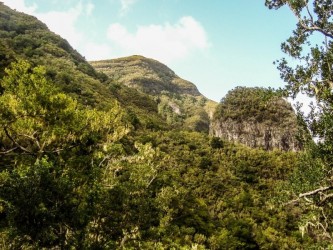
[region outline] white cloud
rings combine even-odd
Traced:
[[[157,25],[139,26],[134,33],[129,32],[127,28],[118,23],[111,24],[108,29],[107,35],[112,44],[118,47],[125,55],[134,54],[139,54],[157,59],[167,63],[178,59],[182,59],[188,56],[192,51],[203,50],[209,47],[208,39],[205,31],[201,24],[192,17],[188,16],[186,17],[182,17],[177,23],[172,25],[168,23],[161,25]]]
[[[73,7],[65,11],[50,11],[42,13],[38,11],[38,7],[35,3],[31,6],[27,5],[24,0],[18,0],[14,1],[10,0],[2,0],[8,6],[19,11],[27,13],[35,16],[47,25],[49,29],[64,38],[76,49],[80,51],[84,50],[89,52],[92,47],[91,43],[85,42],[88,40],[85,36],[83,32],[80,32],[76,26],[76,24],[80,17],[85,16],[90,16],[93,11],[95,6],[91,2],[84,4],[80,1]],[[99,48],[99,45],[95,45],[94,48]],[[83,48],[88,47],[85,49]]]
[[[77,1],[73,7],[62,11],[50,11],[41,13],[36,4],[31,5],[27,5],[24,0],[1,0],[7,5],[20,11],[28,13],[35,16],[46,24],[50,30],[58,34],[64,38],[76,49],[89,60],[94,60],[112,58],[122,56],[127,56],[133,54],[139,54],[159,60],[165,63],[169,63],[188,58],[197,51],[204,51],[209,45],[206,33],[204,29],[200,23],[191,16],[183,17],[177,22],[173,24],[168,23],[157,25],[153,24],[145,26],[138,26],[134,32],[130,32],[127,27],[119,23],[111,24],[106,32],[109,41],[102,41],[103,37],[99,37],[98,41],[94,42],[94,37],[89,35],[89,29],[80,30],[77,25],[80,18],[91,16],[95,6],[91,1]],[[138,0],[120,0],[122,5],[122,11],[126,11]]]
[[[112,52],[111,47],[107,44],[100,44],[91,42],[87,42],[83,47],[81,50],[82,54],[88,59],[86,60],[98,60],[109,59],[112,57],[110,56]]]
[[[85,10],[81,3],[72,8],[68,10],[63,12],[59,11],[52,11],[44,13],[35,13],[35,16],[42,21],[47,24],[50,30],[60,35],[64,38],[68,40],[73,47],[78,48],[83,40],[83,34],[78,31],[75,26],[76,22],[80,16]]]
[[[93,11],[95,7],[95,5],[89,2],[86,6],[86,10],[84,11],[86,11],[86,15],[91,16]]]
[[[24,0],[14,0],[16,1],[10,0],[2,0],[3,3],[13,9],[17,9],[15,10],[26,13],[32,15],[36,11],[37,7],[38,6],[34,3],[33,5],[28,6],[26,5]]]
[[[138,1],[136,0],[120,0],[121,6],[120,15],[122,15],[126,14],[126,13],[132,5],[133,5]]]

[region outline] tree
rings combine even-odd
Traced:
[[[282,50],[290,57],[300,62],[297,66],[291,66],[285,58],[278,62],[278,68],[281,72],[281,76],[287,84],[286,90],[290,96],[295,97],[301,92],[314,100],[309,114],[305,115],[299,111],[303,117],[305,130],[310,131],[311,135],[308,141],[308,146],[304,154],[306,155],[301,162],[301,170],[297,172],[297,179],[302,180],[303,186],[299,185],[293,185],[293,191],[298,192],[297,197],[293,202],[303,202],[310,211],[307,215],[309,219],[303,219],[304,230],[311,230],[312,234],[318,239],[326,239],[333,243],[332,232],[332,223],[333,215],[331,211],[333,194],[332,170],[333,164],[333,78],[332,69],[333,71],[333,2],[330,0],[317,0],[313,1],[305,0],[266,0],[266,5],[270,8],[277,9],[283,6],[287,6],[297,18],[297,25],[292,35],[287,41],[282,44]],[[313,171],[303,171],[305,166],[310,166]],[[314,137],[317,142],[313,142]],[[318,176],[322,176],[319,180]]]
[[[45,69],[39,66],[34,68],[27,61],[19,61],[12,64],[11,68],[6,70],[6,75],[0,82],[1,89],[0,100],[0,221],[1,228],[0,238],[9,240],[12,249],[28,246],[35,248],[51,247],[69,248],[73,245],[77,248],[83,248],[84,238],[88,238],[86,234],[87,228],[91,227],[91,221],[95,214],[95,208],[98,204],[103,170],[110,158],[117,154],[117,141],[129,131],[129,127],[122,121],[123,113],[122,109],[116,105],[108,111],[102,111],[80,106],[74,99],[58,90],[45,76]]]

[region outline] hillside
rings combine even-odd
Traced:
[[[53,33],[42,23],[33,17],[13,10],[0,3],[0,215],[0,249],[194,249],[319,249],[328,245],[325,239],[313,237],[300,231],[301,214],[308,209],[292,204],[284,205],[286,200],[293,197],[287,188],[296,170],[309,167],[301,161],[307,157],[306,152],[295,152],[279,150],[270,151],[254,148],[192,130],[207,131],[210,112],[215,104],[199,94],[193,84],[180,80],[169,70],[157,62],[139,57],[129,58],[129,61],[144,61],[155,66],[148,66],[150,74],[172,79],[160,93],[145,93],[97,71],[61,37]],[[229,103],[222,101],[214,117],[221,121],[232,119],[242,122],[252,116],[256,119],[264,119],[255,103],[249,114],[245,108],[229,112],[223,105]],[[280,110],[278,106],[272,105],[279,111],[272,116],[291,113],[288,105],[281,105],[287,110]],[[316,179],[324,171],[317,160]],[[262,98],[254,93],[251,97],[255,100]],[[306,188],[312,184],[299,180]],[[126,78],[120,66],[119,73]],[[159,66],[164,73],[158,73]],[[264,111],[264,116],[271,114]]]
[[[133,56],[109,60],[95,61],[90,62],[95,69],[104,73],[116,81],[125,85],[136,88],[145,93],[156,95],[160,94],[164,91],[176,94],[187,94],[193,96],[199,96],[201,95],[194,84],[179,77],[169,68],[165,65],[155,60],[141,56],[135,55]]]
[[[48,29],[47,26],[34,17],[18,12],[12,10],[1,3],[0,10],[0,77],[4,76],[4,70],[10,63],[19,59],[27,60],[34,65],[44,65],[46,72],[46,76],[58,87],[78,100],[81,104],[104,109],[114,105],[116,100],[123,108],[128,110],[135,115],[136,125],[140,122],[142,126],[158,127],[165,126],[163,120],[157,113],[157,103],[148,96],[125,86],[121,86],[109,80],[105,74],[97,72],[67,41]]]
[[[203,96],[198,90],[194,84],[179,77],[169,68],[165,65],[155,60],[136,55],[133,56],[109,60],[97,61],[90,62],[98,72],[102,72],[108,76],[114,81],[138,90],[143,93],[150,95],[153,99],[157,101],[159,113],[165,118],[168,123],[176,127],[183,126],[195,131],[208,132],[210,124],[210,119],[215,108],[216,103]]]

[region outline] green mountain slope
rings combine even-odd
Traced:
[[[196,130],[206,131],[210,107],[214,104],[199,94],[193,85],[185,81],[178,85],[174,82],[159,93],[145,93],[96,71],[65,40],[48,30],[46,26],[33,17],[12,10],[0,3],[0,196],[0,249],[318,249],[328,246],[324,239],[304,235],[299,230],[299,218],[305,208],[282,204],[288,192],[285,187],[304,156],[303,152],[267,151],[249,147],[203,133],[185,130],[183,125]],[[167,68],[154,61],[138,58],[155,66],[150,66],[151,75],[171,77],[174,73],[166,73]],[[166,117],[172,125],[176,120],[175,129],[163,123]],[[159,66],[164,73],[158,73]]]
[[[0,10],[0,76],[4,76],[4,70],[10,63],[19,59],[23,59],[27,60],[34,65],[42,65],[45,67],[47,76],[53,83],[64,91],[77,99],[81,104],[106,109],[116,101],[120,102],[124,108],[130,110],[130,113],[135,114],[134,120],[144,126],[157,127],[163,126],[164,122],[157,114],[157,103],[148,96],[125,86],[120,86],[109,80],[107,76],[98,72],[64,39],[50,31],[47,26],[34,17],[14,11],[1,3]]]
[[[90,62],[96,70],[104,73],[115,81],[138,90],[149,95],[157,101],[159,113],[165,118],[168,123],[176,127],[182,126],[197,131],[208,132],[210,124],[210,119],[215,108],[216,103],[203,96],[198,90],[194,84],[179,77],[169,68],[165,65],[155,60],[136,55],[133,56],[109,60],[97,61]]]
[[[133,56],[109,60],[90,62],[95,68],[111,77],[113,79],[118,82],[138,89],[143,92],[153,95],[161,94],[161,92],[170,92],[176,94],[187,94],[193,96],[199,96],[201,95],[194,84],[179,77],[170,69],[165,65],[155,60],[136,55]]]

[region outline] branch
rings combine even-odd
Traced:
[[[147,184],[146,186],[147,190],[149,187],[156,178],[158,176],[157,172]]]
[[[333,189],[333,186],[329,186],[325,187],[321,187],[317,189],[304,193],[299,194],[299,196],[297,197],[302,198],[306,198],[308,196],[314,195],[321,192]]]
[[[19,134],[17,135],[22,136],[32,140],[35,142],[39,150],[42,151],[40,145],[39,140],[38,142],[37,138],[35,138],[32,134],[32,136],[24,134]]]
[[[317,31],[325,36],[330,38],[333,39],[333,34],[329,33],[331,32],[326,31],[323,29],[314,24],[313,16],[311,14],[308,8],[308,6],[306,6],[308,12],[310,17],[311,21],[310,20],[312,26],[309,26],[305,24],[304,19],[301,18],[299,13],[296,12],[294,8],[291,8],[293,7],[289,5],[289,7],[296,17],[297,17],[298,21],[302,28],[306,30],[307,31]]]
[[[333,193],[331,193],[327,195],[324,195],[320,202],[321,204],[325,202],[327,200],[331,198],[333,198]]]
[[[30,153],[28,154],[32,154],[32,152],[27,149],[26,148],[22,146],[13,139],[9,133],[6,127],[4,127],[4,129],[5,133],[10,140],[19,148],[25,152]]]
[[[310,26],[312,27],[306,25],[302,19],[298,18],[300,25],[301,23],[302,28],[303,28],[308,31],[317,31],[325,36],[330,38],[333,39],[333,35],[321,28],[313,24],[313,26]]]
[[[107,160],[111,158],[111,155],[108,155],[104,157],[98,165],[98,167],[101,167],[103,163]]]
[[[324,84],[326,83],[329,87],[333,88],[333,81],[332,81],[328,79],[321,80],[309,79],[305,79],[304,81],[309,83],[316,84]]]
[[[311,196],[319,193],[323,194],[322,193],[322,192],[333,189],[333,186],[328,186],[324,187],[321,187],[317,189],[304,193],[299,194],[297,198],[289,201],[283,204],[284,205],[297,204],[299,203],[301,198],[305,199],[307,202],[312,203],[314,202],[309,199],[308,200],[308,196]],[[327,199],[332,198],[333,198],[333,193],[331,193],[327,195],[322,194],[325,196],[319,200],[321,200],[320,202],[321,204],[325,202]]]
[[[311,23],[315,22],[314,21],[313,17],[309,8],[308,3],[306,5],[306,9],[309,16],[311,20]]]
[[[80,145],[78,144],[74,144],[76,145],[72,145],[67,147],[62,148],[58,148],[54,150],[42,150],[39,152],[46,153],[60,153],[62,151],[71,149],[76,147]],[[41,148],[43,148],[45,143],[43,143],[43,147]]]
[[[15,147],[11,149],[8,149],[10,150],[0,152],[0,155],[5,155],[17,149],[19,147]]]

